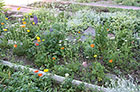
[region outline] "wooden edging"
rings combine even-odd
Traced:
[[[102,87],[95,85],[84,82],[82,82],[77,80],[73,80],[72,83],[73,85],[77,85],[77,86],[81,84],[84,84],[86,88],[89,88],[95,90],[95,89],[99,91],[108,92],[109,92],[109,89],[107,88]],[[17,70],[19,70],[20,67],[21,70],[28,69],[29,69],[30,72],[33,72],[38,69],[28,68],[24,66],[20,65],[18,65],[14,64],[7,61],[0,60],[0,64],[1,62],[2,64],[13,68]],[[44,75],[45,75],[49,76],[56,81],[62,83],[66,78],[61,76],[55,75],[54,73],[54,75],[50,73],[46,73],[42,71],[37,72],[40,73],[42,73],[44,77]]]

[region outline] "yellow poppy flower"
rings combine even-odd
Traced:
[[[40,41],[40,37],[36,37],[38,41],[39,39]]]
[[[5,18],[5,20],[8,20],[8,18]]]
[[[44,41],[45,41],[45,39],[41,40]]]
[[[102,78],[98,77],[98,80],[99,82],[102,81]]]
[[[27,30],[27,32],[30,32],[30,30]]]
[[[17,10],[20,10],[21,8],[22,7],[18,7]]]
[[[48,69],[44,69],[44,72],[48,72],[50,70]]]
[[[94,58],[98,57],[96,56],[98,55],[94,55]]]
[[[7,31],[7,29],[2,29],[5,31]]]
[[[32,14],[33,13],[29,13],[30,17]]]
[[[26,19],[24,18],[21,20],[24,21]]]
[[[35,24],[35,22],[31,23],[34,24]]]

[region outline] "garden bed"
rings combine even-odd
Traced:
[[[24,65],[30,65],[30,67],[36,68],[39,70],[49,69],[49,72],[55,74],[65,77],[68,74],[69,78],[76,79],[80,81],[98,85],[98,86],[102,86],[107,87],[106,82],[110,82],[110,78],[116,80],[109,76],[113,75],[119,77],[124,76],[129,79],[128,74],[132,76],[135,82],[139,82],[140,78],[139,76],[140,74],[139,67],[140,69],[140,45],[140,41],[137,39],[140,35],[139,30],[140,22],[140,18],[134,14],[129,14],[131,13],[127,11],[123,12],[116,12],[118,11],[112,12],[100,12],[96,11],[91,8],[85,8],[78,6],[72,6],[74,5],[67,6],[62,9],[55,4],[51,5],[52,4],[42,5],[47,7],[31,13],[27,14],[20,18],[16,18],[15,20],[9,18],[9,16],[2,14],[0,16],[1,23],[0,30],[1,37],[0,42],[0,46],[1,50],[0,55],[0,59],[8,60],[12,62],[18,61],[20,56],[25,59],[20,59],[20,61],[23,61]],[[71,86],[67,87],[70,91]],[[41,89],[47,89],[46,87]],[[71,91],[74,92],[79,92],[77,91]],[[74,87],[75,90],[78,89]]]

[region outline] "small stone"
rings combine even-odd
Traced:
[[[85,36],[81,36],[81,39],[79,40],[84,41],[88,38]]]
[[[14,44],[14,41],[12,40],[8,40],[8,44]]]
[[[35,20],[33,19],[35,18],[30,18],[31,21]]]
[[[115,39],[115,35],[113,34],[108,34],[108,37],[111,39]]]
[[[106,73],[106,77],[111,79],[114,80],[118,79],[118,77],[116,75],[108,73],[107,75]]]
[[[2,36],[1,34],[0,38],[4,38],[3,34]]]
[[[71,42],[73,42],[75,38],[76,37],[74,37],[70,35],[65,39]]]
[[[45,36],[49,33],[47,32],[43,32],[43,36],[44,34]]]
[[[12,15],[12,17],[15,17],[20,18],[24,16],[22,15]]]
[[[84,32],[85,35],[90,35],[94,37],[95,37],[96,33],[95,34],[95,29],[91,27],[88,27]]]
[[[85,69],[88,65],[87,62],[83,62],[82,64],[84,68],[85,66]]]

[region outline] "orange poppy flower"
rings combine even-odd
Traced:
[[[22,28],[25,28],[25,25],[21,25]]]
[[[103,57],[99,58],[102,59],[103,59]]]
[[[23,23],[24,24],[26,24],[25,20]]]
[[[106,30],[109,31],[109,29]]]
[[[36,41],[41,42],[41,40],[39,39]]]
[[[109,63],[112,63],[113,62],[112,58],[110,61],[109,59]]]
[[[55,60],[57,58],[54,57],[51,59]]]
[[[14,48],[17,48],[17,44],[14,44]]]
[[[65,47],[61,47],[62,51],[64,48]]]
[[[1,25],[4,25],[4,23],[1,23]]]
[[[38,76],[40,77],[44,74],[41,73],[39,73]]]
[[[33,72],[36,73],[40,71],[36,70]]]
[[[93,44],[91,44],[90,47],[94,48],[96,46]]]
[[[39,46],[39,44],[37,43],[34,44],[37,46]]]
[[[78,31],[79,34],[82,32]]]

